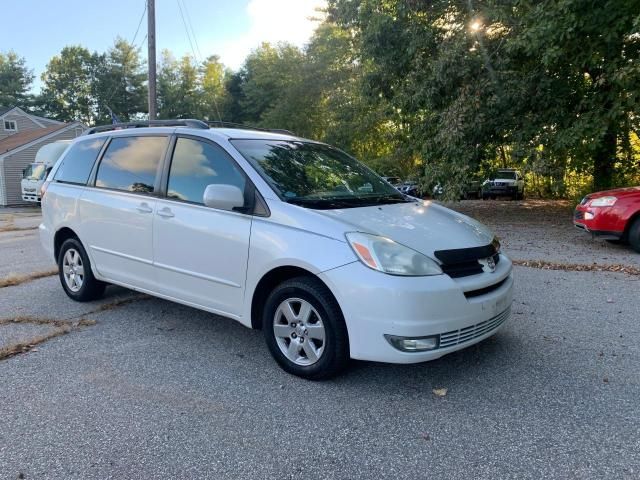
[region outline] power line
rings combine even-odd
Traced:
[[[186,23],[181,4],[179,0],[176,0],[185,30],[194,58],[194,59],[198,60],[199,58],[196,54],[193,43],[192,42],[190,33]]]
[[[143,12],[141,16],[137,27],[135,33],[131,42],[132,46],[134,44],[136,39],[143,20],[144,19],[147,8],[147,3],[145,0],[144,5],[144,7]]]
[[[144,41],[144,39],[141,43],[139,47],[136,47],[134,43],[136,39],[147,10],[147,2],[148,1],[144,0],[144,8],[138,24],[130,44],[134,50],[138,50]],[[112,99],[115,92],[118,87],[117,81],[112,87],[112,88],[103,105],[109,110],[108,104]],[[126,77],[125,64],[123,64],[123,76]],[[125,53],[124,61],[128,60],[128,51],[126,55]],[[145,40],[147,36],[145,33]],[[126,90],[126,84],[125,87]]]
[[[197,50],[200,57],[202,60],[202,56],[197,39],[190,16],[190,14],[188,10],[187,5],[185,0],[181,0],[185,14],[186,14],[187,22],[191,30],[192,36]]]
[[[183,9],[181,5],[180,0],[176,0],[179,8],[180,13],[185,30],[194,58],[199,64],[203,64],[201,55],[196,54],[196,50],[194,48],[194,44],[190,35],[188,26],[183,13]],[[215,111],[219,121],[221,122],[222,120],[215,95],[212,98],[214,105]],[[193,28],[191,25],[191,29],[193,33],[193,39],[198,46]],[[186,10],[186,3],[185,5],[185,12]],[[198,54],[200,51],[198,47]],[[188,16],[188,10],[187,13]]]

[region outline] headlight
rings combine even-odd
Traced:
[[[496,253],[499,253],[501,248],[501,245],[499,239],[496,237],[494,237],[492,241],[492,245],[494,246]]]
[[[414,250],[385,237],[357,232],[351,232],[346,234],[348,242],[362,263],[369,268],[392,275],[411,276],[425,276],[442,274],[442,271],[436,262],[428,257]]]
[[[589,205],[589,206],[594,207],[599,207],[612,206],[616,203],[617,199],[615,196],[605,196],[603,197],[597,198],[591,201]]]

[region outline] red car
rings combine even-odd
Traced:
[[[575,210],[573,222],[575,226],[588,232],[595,236],[608,240],[628,243],[640,254],[640,186],[638,187],[624,188],[593,193],[585,196]]]

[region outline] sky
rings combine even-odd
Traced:
[[[325,0],[156,0],[156,38],[158,59],[162,49],[168,48],[177,56],[193,53],[181,16],[180,5],[187,22],[191,23],[195,35],[191,42],[196,56],[203,59],[212,54],[218,54],[225,65],[235,70],[239,68],[250,51],[264,41],[274,42],[287,41],[302,47],[308,41],[318,23],[311,18],[320,16],[315,10],[325,4]],[[81,45],[92,51],[105,52],[118,36],[142,46],[141,53],[146,59],[146,43],[147,23],[144,17],[136,36],[136,30],[145,9],[146,0],[58,0],[19,0],[2,4],[2,38],[0,50],[4,52],[11,50],[26,58],[28,66],[35,73],[34,92],[41,87],[40,76],[50,58],[58,53],[65,45]]]

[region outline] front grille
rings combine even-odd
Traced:
[[[445,348],[469,342],[490,332],[495,330],[499,327],[509,318],[511,311],[510,306],[508,309],[496,316],[490,319],[471,326],[441,334],[440,335],[439,344],[438,348]]]
[[[452,278],[457,278],[483,273],[482,266],[477,260],[493,257],[494,263],[497,265],[500,259],[496,246],[498,245],[490,244],[485,246],[464,249],[442,250],[433,252],[435,256],[441,263],[441,270]]]
[[[499,288],[506,282],[509,277],[507,277],[502,280],[492,285],[480,289],[472,290],[464,292],[465,298],[471,298],[487,294]]]
[[[575,211],[574,214],[574,219],[577,220],[583,220],[584,218],[584,212],[580,211]]]

